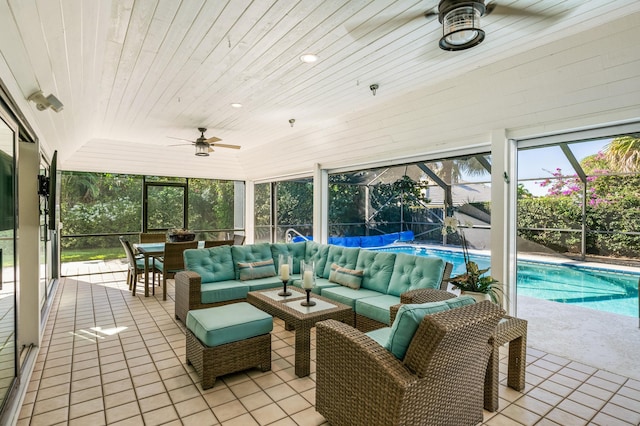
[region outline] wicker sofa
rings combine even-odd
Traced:
[[[322,244],[311,241],[294,243],[258,244],[239,246],[225,246],[203,249],[185,250],[184,255],[185,271],[177,273],[175,279],[175,316],[184,322],[188,311],[246,300],[247,292],[283,285],[278,275],[242,280],[240,265],[273,263],[273,271],[277,271],[279,255],[286,254],[293,257],[293,269],[289,284],[300,286],[300,261],[314,262],[317,277],[314,292],[328,298],[352,307],[354,311],[354,322],[361,331],[367,331],[390,325],[389,314],[391,306],[401,303],[413,303],[414,299],[428,297],[423,294],[425,290],[440,288],[443,279],[450,274],[452,265],[440,259],[416,256],[401,253],[379,252],[364,249]],[[330,280],[332,264],[362,273],[360,289],[346,287]]]
[[[483,421],[483,394],[485,374],[491,350],[489,340],[505,312],[489,300],[424,316],[408,344],[405,354],[399,358],[372,337],[376,331],[366,334],[343,323],[331,320],[317,323],[317,348],[316,409],[333,425],[476,425]]]

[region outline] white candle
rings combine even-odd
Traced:
[[[302,287],[305,289],[311,289],[313,286],[313,278],[312,271],[305,271],[303,275]]]
[[[280,266],[281,279],[284,281],[284,280],[288,281],[289,279],[289,265],[285,263]]]

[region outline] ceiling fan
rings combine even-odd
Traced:
[[[467,49],[477,45],[485,39],[485,33],[480,26],[480,17],[494,14],[528,16],[533,17],[547,15],[544,13],[536,12],[521,8],[500,5],[495,1],[490,1],[485,5],[485,0],[441,0],[437,8],[424,14],[427,19],[436,15],[443,26],[443,35],[439,42],[439,47],[444,50],[454,51]]]
[[[208,130],[202,127],[197,130],[201,132],[201,136],[194,141],[181,138],[170,137],[168,138],[175,139],[184,141],[195,145],[196,149],[195,156],[209,156],[209,153],[214,151],[213,147],[227,148],[234,149],[240,149],[241,147],[237,145],[225,144],[218,143],[222,139],[215,137],[205,138],[204,133]],[[177,145],[171,145],[174,146],[179,146]]]
[[[484,40],[485,34],[480,25],[480,18],[491,15],[518,16],[529,18],[560,18],[566,11],[559,11],[555,6],[553,11],[535,11],[525,7],[509,6],[503,5],[494,0],[440,0],[436,7],[418,15],[408,16],[404,18],[375,18],[363,23],[357,24],[347,30],[351,33],[368,34],[373,26],[373,33],[377,30],[391,31],[405,23],[419,19],[430,19],[437,17],[442,25],[442,37],[439,42],[439,47],[444,50],[453,51],[468,49],[477,45]]]

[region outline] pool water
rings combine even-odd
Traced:
[[[634,317],[638,317],[638,281],[640,274],[613,271],[580,266],[519,260],[517,266],[517,287],[518,295],[577,305],[588,308]],[[465,272],[464,258],[461,252],[411,246],[402,246],[391,248],[382,248],[378,250],[412,254],[420,256],[432,256],[439,257],[454,265],[452,275],[457,275]],[[481,255],[471,255],[470,259],[476,262],[481,269],[490,267],[490,257]]]

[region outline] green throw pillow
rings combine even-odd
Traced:
[[[439,312],[446,311],[450,309],[449,305],[443,301],[420,304],[406,304],[401,306],[391,327],[388,343],[384,347],[391,352],[399,359],[403,359],[416,331],[425,316]]]
[[[334,282],[344,286],[354,289],[359,289],[362,283],[363,276],[364,272],[363,270],[355,270],[349,269],[342,267],[332,262],[329,278],[329,282]]]
[[[242,281],[255,279],[259,278],[270,277],[276,276],[276,273],[274,263],[272,258],[268,260],[248,263],[238,262],[239,278]]]

